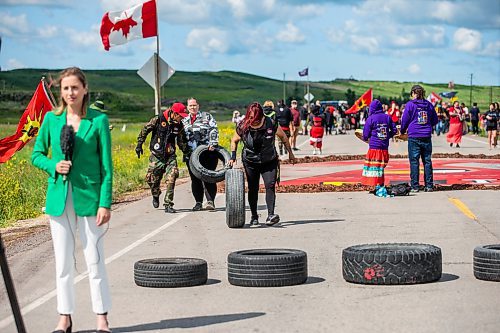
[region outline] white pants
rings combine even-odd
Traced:
[[[74,276],[75,266],[75,232],[78,229],[89,273],[89,280],[93,311],[99,314],[108,312],[111,307],[111,302],[106,271],[103,244],[103,236],[107,228],[105,225],[97,227],[96,222],[96,216],[87,216],[85,217],[77,216],[74,210],[71,184],[69,184],[65,210],[61,216],[50,216],[50,225],[55,255],[56,269],[57,309],[60,314],[73,314],[75,307]]]

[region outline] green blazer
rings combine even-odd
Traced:
[[[64,212],[69,179],[72,185],[73,202],[75,211],[78,216],[95,216],[99,207],[111,208],[112,198],[112,182],[113,170],[111,152],[111,140],[107,115],[88,107],[86,118],[82,118],[79,128],[76,134],[71,168],[66,181],[63,181],[63,175],[56,173],[56,164],[65,158],[60,146],[60,135],[62,128],[66,123],[66,110],[59,116],[49,111],[45,116],[38,134],[31,158],[33,165],[47,172],[49,174],[46,201],[46,213],[53,216],[60,216]],[[49,148],[51,148],[51,158],[49,154]]]

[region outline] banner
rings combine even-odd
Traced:
[[[20,150],[32,139],[37,136],[40,127],[46,113],[54,108],[51,101],[45,86],[44,81],[41,81],[36,89],[34,94],[22,116],[19,123],[15,134],[0,140],[0,163],[4,163],[10,159],[16,152]]]

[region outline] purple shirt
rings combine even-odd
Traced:
[[[375,149],[388,150],[389,144],[389,139],[393,137],[396,132],[396,125],[392,121],[391,117],[383,112],[382,106],[378,100],[374,100],[370,106],[369,116],[367,119],[363,129],[363,138],[365,141],[369,140],[369,149]]]
[[[437,114],[432,104],[426,100],[415,100],[417,99],[407,102],[401,121],[401,133],[408,133],[408,137],[412,138],[424,138],[431,137],[433,126],[437,124],[438,120]]]

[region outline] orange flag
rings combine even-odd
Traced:
[[[373,99],[372,92],[372,88],[371,88],[365,92],[354,104],[354,105],[345,112],[347,114],[351,114],[356,113],[360,110],[366,106],[369,106]]]
[[[25,110],[20,120],[15,134],[0,140],[0,163],[4,163],[10,159],[16,152],[20,150],[32,139],[37,136],[40,127],[44,117],[47,112],[54,108],[44,84],[44,81],[41,81],[38,86],[33,96]]]

